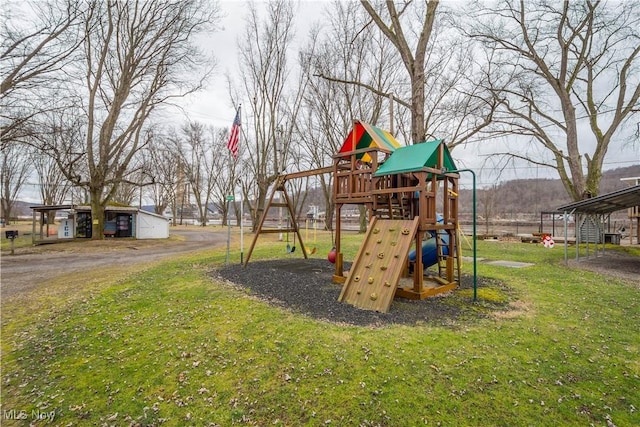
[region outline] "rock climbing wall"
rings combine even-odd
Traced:
[[[418,227],[419,217],[409,220],[382,220],[374,218],[369,225],[368,231],[349,272],[338,300],[363,309],[387,313],[394,297],[399,280],[403,270]]]

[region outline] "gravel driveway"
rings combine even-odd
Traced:
[[[182,236],[184,241],[152,241],[120,240],[76,242],[59,244],[45,248],[47,250],[35,252],[29,248],[24,251],[16,251],[16,255],[3,255],[0,260],[1,275],[0,298],[3,300],[8,297],[30,292],[45,284],[47,280],[69,273],[117,265],[127,266],[164,259],[176,255],[216,247],[226,247],[227,232],[220,229],[205,229],[171,229],[171,234]]]

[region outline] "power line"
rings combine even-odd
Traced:
[[[521,166],[513,165],[507,165],[498,167],[484,166],[476,169],[483,170],[489,170],[493,169],[498,170],[533,170],[541,168],[550,169],[548,168],[554,169],[553,165],[546,166],[536,165],[519,165]],[[640,165],[640,159],[638,160],[612,161],[608,162],[603,162],[603,166],[619,165],[626,164],[636,164]],[[522,160],[524,162],[526,161]]]

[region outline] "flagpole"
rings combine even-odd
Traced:
[[[236,160],[240,140],[241,128],[241,104],[239,104],[236,113],[232,127],[227,147],[229,150],[229,176],[231,183],[231,194],[226,194],[227,210],[227,246],[226,263],[229,264],[230,254],[231,227],[230,212],[231,203],[233,203],[235,213],[235,190],[236,180],[232,178],[233,174],[235,158]],[[241,197],[241,211],[240,218],[241,240],[240,246],[241,256],[241,262],[242,264],[243,252],[243,224],[242,219],[243,213],[242,194]]]
[[[244,235],[243,230],[243,220],[244,216],[243,209],[244,202],[243,195],[244,197],[242,186],[241,184],[240,201],[240,257],[240,262],[242,266],[244,264],[243,259],[243,239]],[[241,104],[239,104],[240,123],[242,123],[241,114]],[[240,144],[241,140],[242,132],[240,131],[238,136]]]
[[[226,253],[225,264],[229,264],[230,254],[230,210],[231,202],[228,195],[226,196],[227,208],[227,212],[226,216],[227,222],[227,248]],[[231,178],[231,173],[233,165],[232,164],[232,155],[230,150],[229,152],[229,172]]]
[[[240,207],[240,238],[240,262],[242,266],[244,264],[243,259],[243,216],[244,218],[243,208],[244,202],[242,190],[241,188]]]
[[[231,235],[230,226],[230,213],[231,201],[228,195],[226,196],[227,206],[227,212],[226,216],[227,220],[227,248],[226,255],[225,264],[229,265],[230,255],[230,239]],[[233,167],[233,156],[231,151],[229,149],[229,176],[231,179]]]

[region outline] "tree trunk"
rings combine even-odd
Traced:
[[[99,189],[94,189],[90,189],[91,201],[92,232],[92,240],[100,240],[104,239],[104,230],[105,212],[105,208],[100,201],[101,193]]]
[[[333,191],[330,180],[325,179],[325,177],[321,175],[320,178],[325,204],[325,230],[332,230],[332,227],[335,209],[335,205],[333,202]]]
[[[425,106],[424,77],[424,64],[416,64],[413,66],[422,69],[412,77],[412,95],[411,102],[412,106],[411,113],[412,120],[411,124],[412,134],[412,140],[413,144],[425,141],[425,129],[424,110]]]
[[[11,224],[11,213],[13,209],[13,203],[11,203],[11,201],[3,199],[2,202],[2,214],[5,220],[5,225],[7,225]]]
[[[368,221],[367,220],[367,210],[365,206],[364,205],[360,205],[358,206],[359,214],[359,232],[364,234],[367,230]]]
[[[240,210],[241,212],[240,206],[243,202],[242,199],[238,202],[239,201],[234,201],[233,206],[234,212],[236,219],[236,224],[237,226],[241,226],[241,219],[242,221],[241,214]]]
[[[566,125],[566,141],[568,153],[568,162],[571,175],[571,182],[564,182],[570,196],[576,201],[584,198],[585,188],[585,179],[582,167],[582,163],[578,141],[576,112],[575,108],[571,101],[569,91],[562,91],[557,93],[560,98]]]
[[[226,225],[228,220],[228,211],[229,207],[228,203],[230,202],[225,202],[221,214],[221,225]]]
[[[257,229],[258,224],[262,215],[265,210],[266,206],[266,195],[268,187],[265,189],[259,186],[258,193],[258,197],[256,203],[256,207],[254,216],[252,222],[252,230],[254,233]]]

